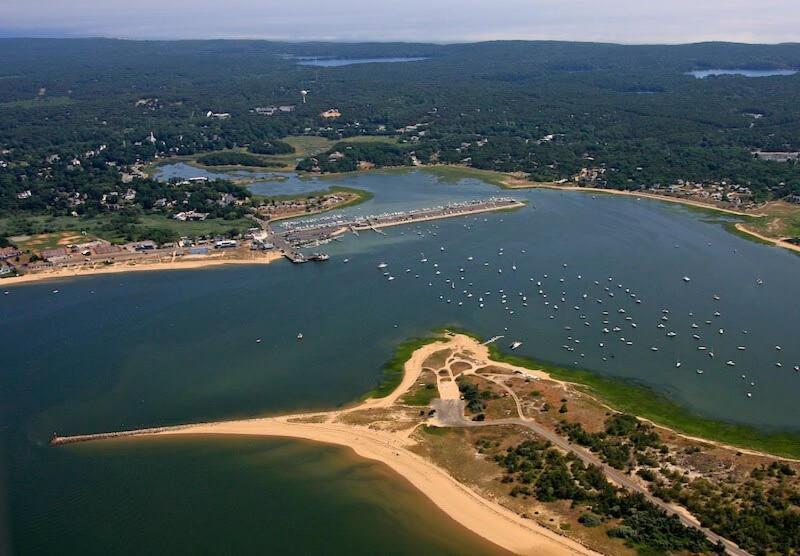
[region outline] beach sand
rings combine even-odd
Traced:
[[[406,441],[394,434],[348,425],[329,423],[307,423],[289,422],[290,416],[196,425],[157,433],[157,435],[215,434],[230,435],[243,435],[297,438],[349,447],[359,456],[383,463],[406,479],[455,521],[493,543],[516,554],[546,556],[548,555],[596,554],[580,544],[521,517],[500,505],[483,498],[438,467],[405,448]]]
[[[410,436],[414,429],[394,432],[345,423],[336,419],[350,413],[367,410],[390,408],[418,380],[424,362],[432,354],[446,347],[452,349],[467,348],[479,357],[488,357],[488,349],[469,337],[462,335],[453,335],[418,348],[404,366],[404,376],[397,388],[385,398],[370,399],[343,410],[187,425],[52,439],[55,445],[68,443],[146,435],[160,436],[191,435],[241,435],[295,438],[348,447],[361,457],[382,463],[406,479],[456,522],[502,548],[517,554],[542,556],[593,555],[599,554],[580,544],[481,496],[470,488],[460,483],[443,469],[410,450],[416,441]]]
[[[197,257],[187,256],[171,262],[149,262],[131,263],[127,262],[104,266],[88,266],[69,268],[62,268],[31,273],[0,280],[0,288],[8,286],[83,276],[136,272],[175,270],[185,270],[227,265],[258,264],[268,264],[279,259],[283,256],[276,252],[270,252],[257,255],[251,258]]]

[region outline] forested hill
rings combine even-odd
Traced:
[[[736,183],[750,188],[760,197],[780,197],[800,190],[800,166],[755,159],[752,151],[800,151],[800,75],[754,78],[731,76],[697,79],[685,73],[691,70],[720,68],[800,69],[800,44],[758,45],[714,43],[674,46],[627,46],[608,44],[509,41],[450,45],[387,43],[278,43],[258,41],[131,41],[96,39],[4,39],[0,47],[0,213],[66,211],[63,196],[79,192],[85,201],[69,211],[102,210],[92,199],[110,191],[125,190],[120,177],[133,164],[165,156],[250,147],[290,135],[314,134],[336,139],[361,135],[385,135],[400,138],[396,148],[353,148],[363,160],[346,159],[341,168],[379,160],[460,163],[488,169],[525,172],[541,180],[572,179],[584,170],[599,186],[633,188],[670,184],[680,180]],[[423,61],[323,67],[299,66],[297,58],[313,56],[330,58],[423,57]],[[300,167],[337,170],[326,160],[306,160]],[[282,112],[257,113],[256,108],[294,106]],[[320,113],[336,107],[342,116],[325,120]],[[308,90],[307,104],[301,101],[300,90]]]

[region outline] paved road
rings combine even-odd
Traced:
[[[566,438],[542,426],[534,420],[523,417],[520,401],[514,392],[499,379],[480,375],[484,378],[488,378],[506,390],[515,400],[520,417],[478,422],[467,420],[463,415],[464,404],[463,400],[435,400],[433,406],[437,411],[436,415],[438,423],[442,426],[459,427],[482,427],[502,425],[519,425],[529,429],[539,436],[549,441],[555,446],[565,451],[574,453],[586,464],[598,466],[612,482],[628,490],[641,493],[650,502],[670,514],[675,514],[685,526],[697,528],[714,544],[722,542],[728,553],[734,556],[751,556],[748,552],[740,548],[736,544],[706,528],[702,527],[697,519],[652,495],[646,487],[635,481],[624,473],[607,465],[595,454],[583,447],[572,443]]]

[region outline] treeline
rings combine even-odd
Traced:
[[[334,172],[348,172],[358,170],[360,163],[365,162],[378,167],[409,166],[413,161],[414,149],[407,145],[398,145],[380,142],[354,142],[350,143],[339,143],[322,155],[308,158],[303,160],[298,164],[297,169],[303,171]]]
[[[608,536],[623,539],[626,544],[644,553],[659,554],[684,551],[695,553],[723,550],[712,546],[699,530],[685,527],[675,515],[669,515],[648,501],[639,493],[631,494],[610,484],[600,469],[592,465],[585,465],[572,453],[564,455],[545,441],[530,440],[507,448],[504,453],[495,454],[492,459],[504,469],[503,483],[514,484],[510,491],[511,496],[526,498],[531,497],[541,502],[572,501],[574,506],[589,507],[580,517],[578,522],[587,527],[596,527],[606,524]],[[487,444],[479,442],[478,449],[486,452]]]
[[[62,171],[76,157],[98,185],[121,187],[120,174],[100,167],[113,164],[120,169],[156,158],[240,149],[249,152],[210,158],[210,163],[252,165],[256,161],[245,156],[292,154],[282,137],[310,133],[333,139],[371,135],[392,135],[400,144],[353,143],[301,162],[299,168],[330,172],[353,171],[365,163],[382,167],[434,162],[463,164],[484,169],[527,172],[536,180],[568,179],[584,168],[604,169],[597,186],[633,189],[685,180],[722,181],[750,186],[758,198],[773,198],[800,192],[800,165],[757,161],[750,153],[754,150],[800,151],[800,105],[795,102],[800,76],[752,79],[727,77],[699,80],[684,74],[689,70],[715,67],[800,68],[800,46],[709,44],[681,46],[632,46],[547,42],[499,42],[465,45],[389,45],[290,44],[244,41],[154,43],[98,40],[4,40],[0,105],[0,212],[23,210],[48,214],[52,196],[22,205],[14,202],[17,193],[35,189],[52,178],[64,192],[79,191],[86,176]],[[324,68],[299,67],[283,54],[354,57],[364,52],[429,57],[428,61]],[[253,111],[257,107],[289,104],[296,109],[267,116]],[[343,115],[333,122],[320,117],[320,112],[336,106]],[[231,114],[226,120],[207,116],[208,111]],[[299,89],[310,89],[306,104],[300,101]],[[47,162],[57,154],[59,163]]]
[[[278,155],[291,154],[295,152],[295,148],[290,144],[284,141],[276,140],[272,140],[254,144],[249,146],[248,149],[251,153],[266,155]]]

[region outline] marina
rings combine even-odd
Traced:
[[[382,228],[404,225],[408,225],[440,219],[457,217],[522,207],[525,204],[508,197],[493,197],[488,199],[462,202],[406,211],[396,211],[374,215],[343,216],[339,215],[294,220],[279,223],[277,231],[265,221],[258,221],[267,233],[264,240],[272,244],[288,259],[294,263],[303,263],[309,261],[324,261],[329,259],[326,254],[316,253],[309,255],[303,254],[299,249],[306,246],[320,246],[347,232],[357,236],[359,232],[369,230],[385,236]]]
[[[100,523],[106,516],[86,514],[87,503],[103,507],[114,477],[128,469],[127,459],[108,463],[108,455],[133,439],[55,450],[46,446],[51,436],[143,428],[336,406],[361,397],[378,383],[381,369],[399,343],[447,325],[472,331],[503,351],[650,387],[693,415],[769,430],[797,431],[800,352],[792,334],[800,324],[796,312],[784,310],[800,274],[795,255],[743,240],[701,214],[656,201],[545,190],[517,191],[513,197],[526,205],[518,209],[415,222],[384,229],[390,235],[344,231],[323,247],[331,259],[324,265],[298,265],[282,261],[263,266],[93,276],[11,288],[0,299],[0,331],[11,345],[26,343],[32,350],[8,352],[5,368],[25,371],[0,374],[0,400],[12,455],[10,473],[21,490],[10,493],[19,500],[19,542],[35,542],[43,551],[82,554],[80,539],[65,539],[62,532],[81,529],[77,520]],[[344,185],[373,192],[373,200],[336,212],[342,220],[443,206],[492,196],[498,190],[475,179],[445,183],[424,171],[396,175],[373,173],[343,178]],[[180,480],[185,472],[175,466],[155,449],[140,452],[141,469],[158,469],[166,486]],[[129,514],[116,516],[108,532],[138,530],[136,519],[152,501],[131,498]],[[150,484],[149,471],[144,471],[131,484]],[[194,502],[216,516],[213,503]],[[228,541],[250,530],[234,527]],[[233,470],[247,464],[238,461],[224,464]],[[268,477],[280,477],[278,470],[265,467]],[[309,245],[296,251],[310,254],[318,249]],[[46,518],[53,525],[45,530],[39,525]],[[696,348],[706,346],[715,358]],[[32,345],[29,330],[38,331]]]

